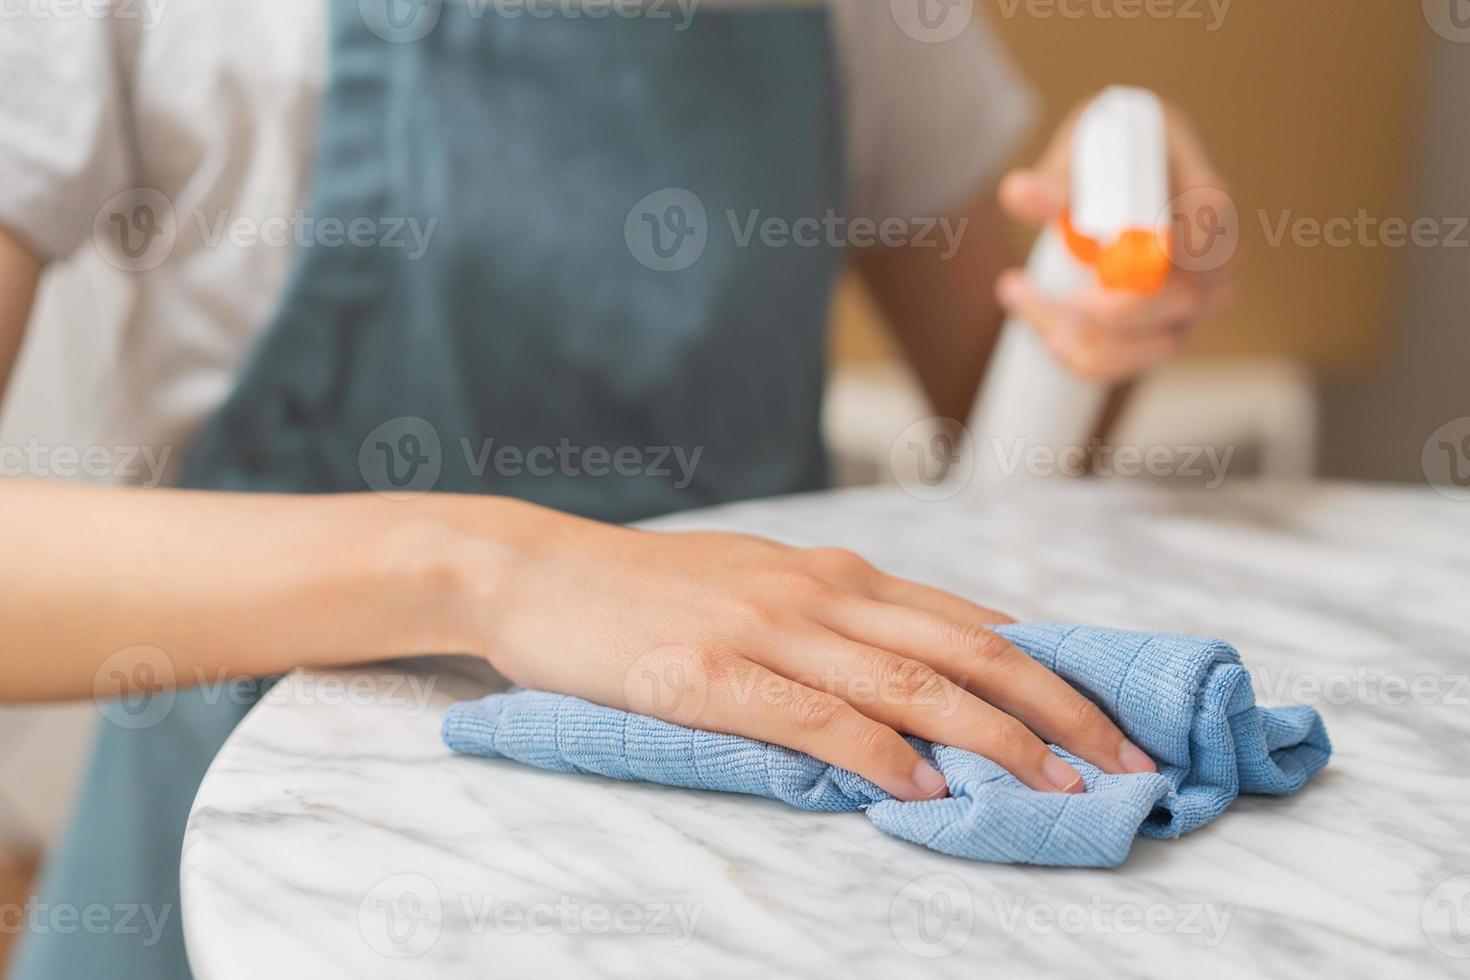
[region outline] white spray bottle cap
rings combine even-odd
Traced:
[[[1117,86],[1106,89],[1083,110],[1074,129],[1070,173],[1070,213],[1062,224],[1068,247],[1077,259],[1095,268],[1104,286],[1150,293],[1161,287],[1169,272],[1169,228],[1159,226],[1170,200],[1165,112],[1157,95],[1145,89]]]

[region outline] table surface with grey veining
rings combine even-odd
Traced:
[[[857,490],[753,503],[661,520],[655,527],[741,529],[795,543],[848,545],[889,571],[949,588],[1018,617],[1218,635],[1241,649],[1262,703],[1312,702],[1324,715],[1336,750],[1331,766],[1294,798],[1242,798],[1218,821],[1178,841],[1140,840],[1117,870],[1044,869],[965,862],[886,837],[860,815],[803,813],[773,801],[560,774],[451,754],[438,739],[445,707],[499,687],[493,674],[464,658],[287,676],[243,722],[213,764],[194,805],[183,850],[184,919],[191,962],[201,980],[266,977],[631,977],[1164,976],[1470,976],[1470,505],[1427,489],[1248,484],[1184,491],[1121,483],[1067,484],[984,500],[919,501],[896,489]]]

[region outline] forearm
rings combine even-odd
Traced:
[[[524,524],[524,504],[491,498],[474,501],[478,538],[455,526],[465,501],[432,497],[396,501],[372,495],[292,496],[82,487],[23,481],[2,481],[0,510],[6,517],[0,561],[0,700],[40,700],[91,697],[96,671],[116,653],[136,647],[153,647],[166,656],[178,687],[190,686],[223,676],[266,675],[301,665],[326,666],[395,656],[469,651],[476,643],[468,622],[466,568],[481,564],[484,583],[495,580],[495,528]]]
[[[1005,317],[993,290],[996,278],[1011,262],[1012,253],[994,197],[988,191],[970,204],[961,216],[949,220],[961,229],[958,246],[951,255],[940,249],[912,247],[867,249],[858,256],[858,268],[938,415],[964,421],[968,416]]]

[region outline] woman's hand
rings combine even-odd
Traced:
[[[703,729],[736,734],[789,747],[861,774],[902,800],[917,800],[945,795],[946,783],[899,735],[906,733],[976,752],[1003,766],[1029,787],[1043,791],[1082,792],[1080,775],[1046,747],[1049,740],[1109,772],[1150,771],[1155,767],[1093,703],[990,629],[1008,618],[940,590],[885,575],[848,550],[793,548],[755,537],[720,533],[660,533],[607,526],[529,507],[508,549],[503,539],[480,556],[474,546],[460,550],[480,652],[518,685],[560,692]],[[451,523],[466,528],[465,514]]]
[[[1196,271],[1190,263],[1176,261],[1163,288],[1152,295],[1109,289],[1097,285],[1061,299],[1044,294],[1019,268],[1005,271],[996,284],[996,296],[1010,313],[1022,315],[1037,331],[1054,355],[1078,375],[1095,381],[1123,382],[1161,364],[1179,351],[1191,327],[1215,310],[1228,289],[1230,265]],[[1032,168],[1009,173],[999,189],[1002,207],[1014,218],[1038,226],[1058,219],[1067,208],[1067,179],[1073,132],[1080,106],[1054,136],[1040,161]],[[1217,215],[1229,213],[1230,203],[1222,181],[1187,118],[1172,106],[1166,106],[1167,137],[1173,195],[1189,194],[1195,207]],[[1176,236],[1175,250],[1185,246]]]
[[[647,532],[597,523],[505,498],[431,494],[407,500],[372,495],[275,495],[92,487],[0,480],[0,502],[15,518],[1,563],[0,701],[140,696],[223,677],[264,676],[299,666],[337,666],[384,658],[459,651],[483,655],[517,684],[568,694],[684,724],[784,745],[856,772],[904,800],[945,794],[945,782],[898,734],[906,733],[980,753],[1037,790],[1081,792],[1079,774],[1047,749],[1044,738],[1110,772],[1153,770],[1153,765],[1089,700],[989,629],[1007,618],[938,590],[885,575],[846,550],[793,548],[744,534]]]

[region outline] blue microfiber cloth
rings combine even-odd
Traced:
[[[1034,792],[989,760],[962,749],[908,739],[947,779],[951,796],[934,801],[900,802],[862,777],[791,750],[732,735],[704,732],[557,694],[522,689],[452,706],[443,723],[443,740],[454,751],[492,758],[506,758],[545,769],[763,796],[815,811],[864,811],[885,832],[951,855],[987,861],[1106,868],[1123,862],[1136,835],[1172,839],[1212,821],[1241,793],[1291,795],[1328,762],[1331,748],[1322,720],[1311,707],[1257,708],[1247,672],[1233,647],[1215,639],[1050,624],[1016,624],[996,630],[1098,703],[1158,764],[1160,772],[1111,776],[1057,747],[1052,748],[1084,776],[1085,794]]]

